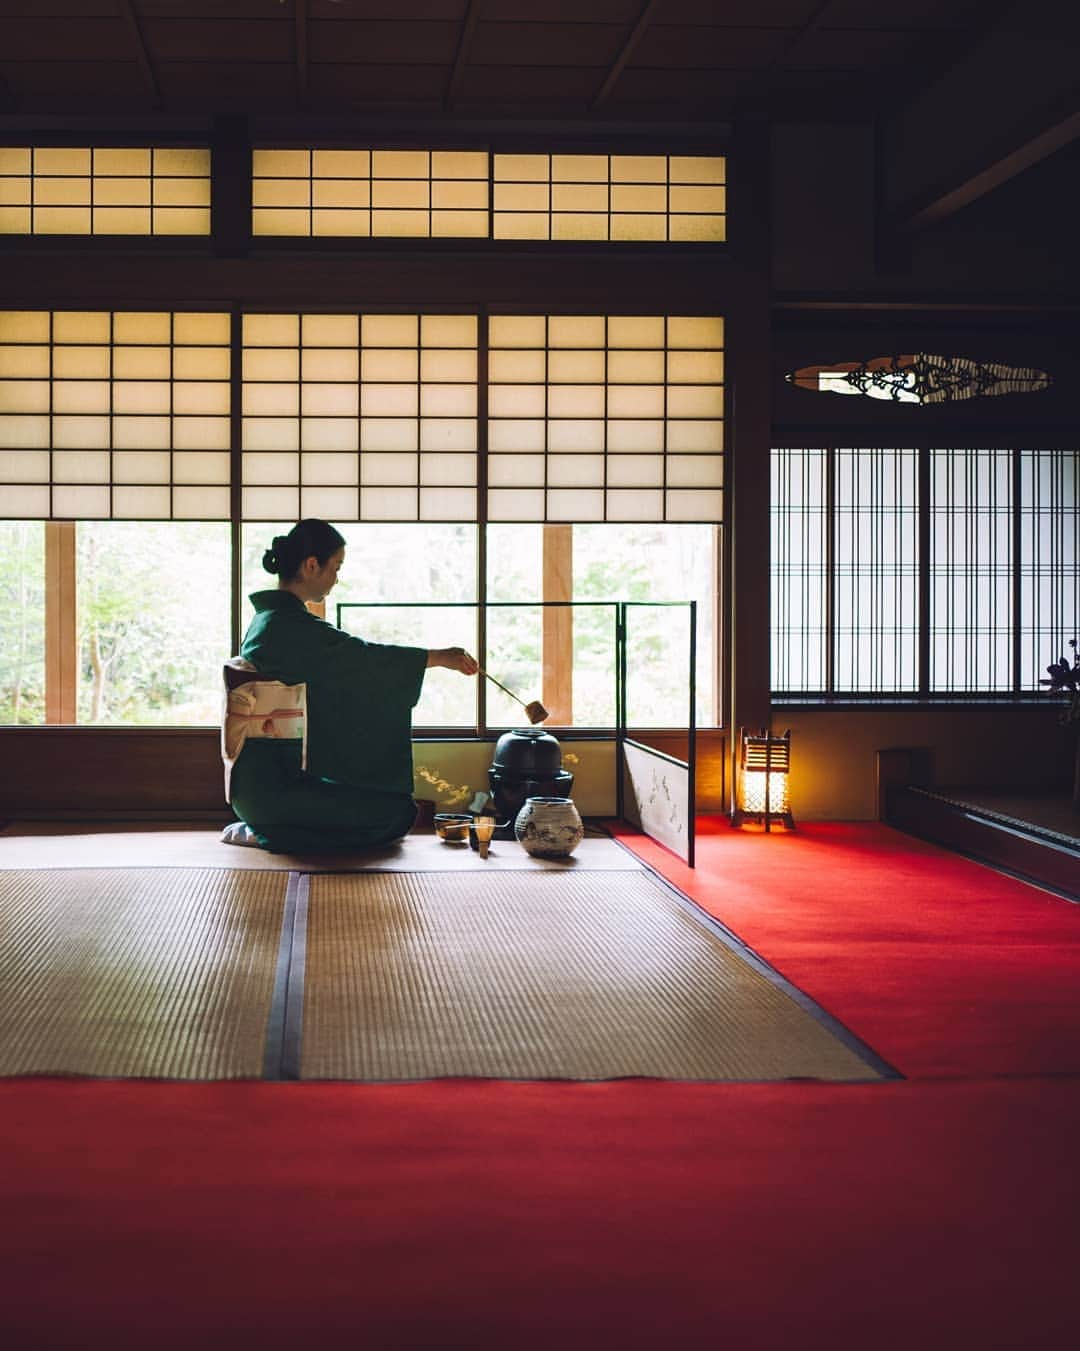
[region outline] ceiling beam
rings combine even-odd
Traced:
[[[787,36],[778,46],[767,65],[766,70],[769,74],[774,74],[793,49],[809,35],[816,31],[825,12],[829,7],[831,0],[820,0],[816,6],[801,23],[791,28]]]
[[[308,98],[308,17],[307,0],[294,0],[296,98],[298,105],[302,108],[306,106]]]
[[[134,40],[137,61],[151,95],[152,107],[161,108],[163,102],[159,84],[134,5],[134,0],[120,0],[120,9]]]
[[[1003,144],[977,166],[958,174],[952,182],[941,184],[917,202],[898,213],[894,219],[896,229],[915,230],[939,223],[1080,137],[1080,89],[1068,101],[1071,107],[1058,106],[1036,125],[1030,125],[1009,143]]]
[[[18,105],[18,101],[9,82],[0,70],[0,102],[6,111],[10,112],[16,109]]]
[[[599,89],[592,99],[590,106],[594,110],[607,99],[628,62],[641,38],[652,19],[653,14],[658,5],[658,0],[646,0],[637,20],[608,71]]]
[[[444,109],[449,112],[459,94],[480,14],[481,0],[469,0],[463,19],[453,66],[444,97]]]

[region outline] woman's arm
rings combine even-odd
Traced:
[[[461,647],[449,647],[451,648],[427,650],[426,667],[442,667],[460,672],[466,675],[475,675],[479,669],[477,660]]]

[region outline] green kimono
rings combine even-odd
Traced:
[[[231,803],[237,815],[254,831],[263,847],[278,853],[361,849],[382,844],[405,835],[415,819],[410,714],[419,698],[427,662],[427,649],[370,643],[344,633],[310,613],[299,598],[285,590],[267,590],[250,596],[256,611],[240,650],[262,675],[289,684],[307,684],[307,768],[301,769],[301,743],[297,740],[250,739],[243,745],[232,772]]]

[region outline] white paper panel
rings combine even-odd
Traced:
[[[665,520],[700,520],[719,519],[722,481],[723,323],[718,316],[502,316],[490,318],[488,412],[489,484],[493,491],[508,488],[520,480],[547,485],[546,518],[553,520]],[[503,456],[547,454],[545,477],[540,481],[533,466],[518,477]],[[651,174],[665,157],[643,157],[635,167],[623,156],[623,170]],[[603,506],[585,490],[572,508],[566,493],[573,488],[601,491]],[[630,177],[626,191],[647,192]],[[693,503],[683,490],[703,488]],[[714,453],[694,460],[694,451]]]
[[[475,488],[461,487],[432,487],[421,489],[419,515],[421,520],[432,521],[470,521],[476,518],[477,496]]]
[[[543,489],[516,488],[512,489],[496,488],[488,491],[488,518],[492,521],[529,521],[540,522],[545,519],[545,495]]]
[[[112,515],[114,519],[134,519],[157,520],[170,518],[172,505],[170,491],[167,486],[115,486],[112,495]]]
[[[50,492],[48,486],[17,485],[5,485],[3,499],[3,510],[5,516],[12,518],[44,519],[50,516]]]
[[[47,451],[29,450],[0,450],[0,483],[5,484],[5,491],[10,485],[29,483],[47,484],[49,480],[49,455]]]
[[[269,486],[268,473],[274,473],[273,482],[298,487],[301,473],[306,501],[341,501],[340,495],[315,496],[315,489],[361,486],[362,492],[351,500],[350,513],[372,520],[476,519],[477,375],[478,321],[476,315],[350,314],[245,316],[243,332],[252,345],[244,351],[243,433],[245,486]],[[287,469],[285,460],[268,461],[267,454],[299,448],[304,454],[300,463]],[[396,186],[407,195],[413,187],[404,180]],[[429,493],[419,494],[420,479]]]
[[[301,481],[304,486],[323,486],[327,487],[354,486],[359,482],[359,456],[354,453],[337,453],[305,452],[301,457]]]
[[[405,453],[365,453],[361,456],[361,481],[364,485],[377,486],[404,486],[417,484],[419,476],[418,458],[415,454]]]
[[[138,452],[116,451],[112,457],[113,484],[135,485],[169,485],[172,469],[172,457],[169,451],[151,451]]]
[[[624,809],[629,820],[681,858],[688,859],[691,827],[690,779],[688,767],[678,764],[647,749],[628,742],[623,747],[624,779]]]
[[[300,513],[302,517],[316,517],[329,520],[352,521],[359,518],[358,504],[359,494],[356,487],[336,486],[306,487],[301,490],[300,497],[301,504]]]
[[[173,490],[173,514],[175,519],[212,520],[228,520],[230,516],[230,490],[226,487],[201,486],[197,487],[175,486]]]
[[[288,521],[300,519],[299,506],[299,490],[294,488],[246,486],[242,489],[242,514],[246,520]]]
[[[5,200],[27,204],[18,214],[0,214],[0,233],[37,234],[209,234],[209,212],[175,211],[168,209],[173,204],[188,207],[209,204],[210,153],[204,148],[171,149],[92,147],[14,147],[3,150],[0,168]],[[151,202],[167,209],[151,212]]]
[[[621,521],[651,523],[664,519],[664,494],[661,490],[639,489],[611,489],[607,494],[607,520],[612,521]]]
[[[34,469],[66,490],[52,494],[51,511],[60,518],[107,518],[111,512],[134,520],[143,505],[157,518],[168,512],[163,493],[134,490],[167,488],[175,464],[169,451],[214,452],[214,480],[228,484],[229,380],[206,377],[228,374],[230,321],[226,314],[125,311],[12,312],[0,315],[0,402],[8,411],[0,412],[0,440],[25,451],[52,448],[48,470]],[[0,470],[0,503],[7,488],[26,470],[13,462]],[[146,157],[139,148],[119,150],[105,162],[116,164]],[[188,461],[187,470],[202,474],[209,460],[198,470]],[[111,494],[112,486],[132,491]],[[37,410],[51,408],[51,417]]]
[[[448,453],[446,454],[425,454],[420,457],[420,482],[426,486],[470,486],[476,483],[476,459],[474,455]]]
[[[99,519],[109,518],[110,512],[110,489],[106,486],[76,485],[55,484],[53,488],[52,499],[52,514],[55,519],[76,519],[80,518]]]
[[[545,456],[532,454],[509,455],[497,454],[489,457],[488,466],[488,483],[493,488],[522,487],[542,487],[545,481]]]
[[[362,518],[366,520],[383,520],[390,521],[415,520],[418,516],[418,490],[412,488],[394,487],[366,487],[361,489],[361,506]]]

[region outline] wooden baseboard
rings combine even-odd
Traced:
[[[952,803],[934,794],[909,788],[895,788],[889,792],[887,823],[923,839],[927,839],[1057,893],[1071,900],[1080,902],[1080,852],[1025,831],[1020,825],[1009,825],[985,816],[959,803]]]

